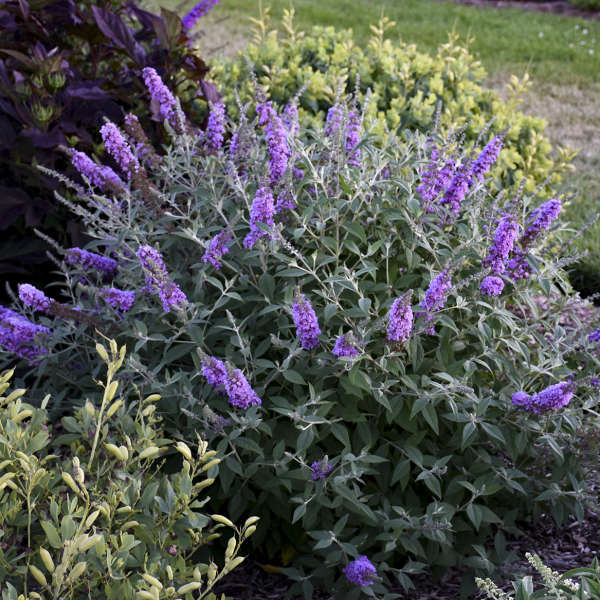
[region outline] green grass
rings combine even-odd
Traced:
[[[475,7],[433,0],[294,0],[298,29],[308,30],[315,24],[332,25],[338,28],[352,28],[359,43],[364,44],[370,35],[369,25],[376,23],[383,9],[386,15],[398,24],[389,33],[389,37],[417,44],[421,51],[434,52],[441,43],[447,42],[447,32],[453,28],[463,39],[469,36],[474,38],[471,47],[491,75],[500,70],[521,74],[527,69],[533,78],[555,83],[571,84],[597,81],[600,70],[600,22],[512,8]],[[258,0],[223,0],[214,10],[215,16],[231,16],[236,22],[247,16],[258,16]],[[284,8],[290,7],[290,0],[263,0],[263,6],[270,6],[274,23],[278,23]],[[163,5],[175,6],[174,0],[162,0]],[[194,6],[192,0],[184,8]]]

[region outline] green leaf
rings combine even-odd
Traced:
[[[483,516],[482,512],[481,507],[472,503],[467,506],[466,511],[469,518],[477,531],[479,530]]]
[[[62,548],[63,544],[56,528],[51,522],[47,521],[41,521],[40,523],[45,533],[49,543],[54,548]]]
[[[288,369],[282,372],[284,378],[292,383],[301,385],[305,385],[306,383],[303,377],[296,371],[291,369]]]

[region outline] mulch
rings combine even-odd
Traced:
[[[565,16],[578,17],[588,19],[600,20],[600,11],[590,10],[584,10],[570,4],[567,0],[537,1],[497,0],[439,0],[446,2],[453,2],[457,4],[471,5],[485,7],[506,8],[504,7],[520,8],[525,10],[559,14]]]
[[[536,583],[540,578],[525,558],[525,553],[538,554],[546,565],[562,574],[571,569],[590,565],[595,556],[600,559],[600,514],[591,510],[587,510],[584,521],[580,523],[574,520],[561,527],[556,526],[551,516],[543,515],[534,523],[520,525],[523,535],[517,538],[507,536],[507,550],[512,550],[518,558],[517,561],[503,565],[501,569],[506,578],[499,586],[508,592],[512,591],[511,579],[531,575]],[[283,575],[264,572],[256,562],[249,558],[215,589],[218,599],[222,593],[236,600],[284,600],[291,583]],[[433,581],[429,573],[412,577],[416,589],[401,596],[402,600],[459,600],[463,572],[453,568],[448,570],[440,581]],[[323,591],[316,591],[313,596],[313,600],[340,600]],[[402,594],[402,589],[389,590]],[[300,597],[296,597],[292,600],[305,600]]]

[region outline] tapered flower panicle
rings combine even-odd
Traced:
[[[168,120],[174,127],[176,123],[176,108],[177,104],[174,96],[164,83],[154,68],[150,67],[145,67],[142,71],[143,79],[153,101],[157,104],[159,113],[163,120]]]
[[[213,265],[215,269],[219,270],[222,265],[221,258],[230,251],[228,245],[234,237],[230,230],[224,230],[214,236],[210,242],[208,248],[202,258],[202,262],[208,262]]]
[[[434,145],[427,167],[421,172],[421,182],[417,188],[417,191],[428,205],[434,203],[440,194],[447,189],[452,181],[456,168],[455,162],[451,159],[445,159]],[[432,212],[432,208],[428,207],[429,212]]]
[[[491,296],[498,296],[502,291],[504,287],[504,282],[500,277],[494,276],[486,276],[483,280],[480,286],[480,289],[483,294]]]
[[[421,304],[424,309],[429,313],[435,310],[438,310],[443,307],[446,301],[447,295],[452,286],[449,273],[445,270],[432,279],[432,280],[425,294],[425,297]]]
[[[339,130],[341,126],[343,119],[343,112],[340,106],[337,104],[329,108],[326,119],[326,125],[325,134],[328,136],[332,136],[336,134]]]
[[[224,385],[230,404],[245,410],[252,405],[261,405],[262,401],[254,391],[244,376],[241,370],[237,369],[227,371],[227,378]]]
[[[272,102],[268,101],[257,106],[256,110],[259,116],[259,124],[264,127],[265,135],[269,149],[269,164],[271,185],[275,185],[280,180],[287,168],[289,159],[291,154],[287,140],[287,131],[283,124],[282,120],[273,107]]]
[[[390,309],[388,316],[388,321],[387,340],[392,342],[405,343],[409,338],[412,330],[413,322],[413,313],[411,303],[412,291],[400,297],[395,299]]]
[[[171,308],[180,308],[188,303],[185,295],[177,285],[170,278],[162,257],[158,251],[147,245],[143,245],[138,250],[136,254],[140,261],[144,270],[146,277],[146,288],[157,292],[162,303],[165,312],[170,312]]]
[[[274,200],[270,186],[263,186],[256,191],[255,197],[251,208],[250,225],[250,231],[245,238],[243,242],[244,247],[248,248],[252,248],[257,240],[268,235],[258,224],[262,224],[271,227],[274,225],[274,213],[275,215]]]
[[[446,190],[443,196],[439,201],[440,205],[446,206],[455,217],[459,214],[460,208],[469,190],[471,182],[471,174],[468,162],[465,162],[456,169],[449,186]]]
[[[483,149],[473,164],[471,170],[471,176],[474,182],[475,179],[483,180],[485,175],[496,161],[502,148],[504,139],[502,135],[498,135],[490,140]]]
[[[212,8],[218,4],[219,0],[200,0],[182,19],[183,28],[189,31],[194,28],[198,20],[208,13]]]
[[[41,355],[47,353],[47,349],[37,343],[42,337],[50,333],[49,329],[43,326],[37,325],[31,322],[23,316],[9,309],[0,306],[0,344],[6,351],[14,353],[19,357],[32,361]]]
[[[111,286],[101,291],[101,294],[105,301],[114,308],[123,312],[128,311],[132,306],[135,299],[135,291],[120,290]]]
[[[524,248],[532,242],[539,234],[542,230],[547,230],[560,213],[562,209],[562,205],[560,201],[556,199],[551,199],[541,205],[532,212],[528,220],[528,226],[521,240],[521,246]]]
[[[483,264],[490,268],[491,272],[496,275],[501,274],[505,271],[508,258],[513,249],[519,233],[519,226],[512,215],[505,215],[500,219],[494,236],[494,240],[492,245],[489,249],[487,257],[484,259]]]
[[[538,414],[561,408],[569,404],[574,395],[573,390],[574,385],[570,382],[561,382],[550,386],[544,390],[531,396],[523,391],[513,394],[512,401],[515,406],[520,406],[533,413]]]
[[[376,569],[367,557],[362,555],[348,564],[343,570],[344,573],[349,581],[355,585],[364,586],[371,584],[376,576]]]
[[[117,263],[114,259],[96,254],[92,252],[76,247],[68,249],[65,254],[65,263],[73,265],[81,265],[84,270],[97,270],[110,277],[114,276],[118,271]]]
[[[293,136],[297,135],[299,130],[299,124],[298,109],[297,105],[293,103],[286,104],[286,106],[282,115],[282,122],[287,132]]]
[[[360,141],[360,117],[356,112],[350,111],[348,115],[348,119],[346,127],[346,153],[348,157],[347,164],[358,168],[360,165],[360,149],[357,147]]]
[[[205,134],[205,138],[208,145],[212,150],[217,151],[221,149],[223,144],[225,129],[225,104],[221,102],[217,102],[211,106],[211,110],[208,119],[207,128]]]
[[[100,131],[106,149],[117,163],[127,174],[129,178],[140,169],[139,164],[127,142],[114,123],[109,122],[104,124]]]
[[[214,386],[224,386],[228,376],[225,363],[213,357],[206,357],[202,361],[202,375],[206,378],[207,382]]]
[[[45,295],[44,292],[29,284],[19,284],[18,289],[19,297],[24,304],[35,310],[38,310],[43,312],[47,312],[53,301]]]
[[[124,183],[114,171],[110,167],[98,165],[88,156],[83,152],[77,151],[72,154],[72,165],[93,184],[102,190],[107,192],[118,193],[124,189]]]
[[[318,338],[321,333],[316,314],[310,303],[303,294],[298,293],[292,308],[293,319],[297,330],[297,335],[300,339],[302,347],[306,350],[313,349],[319,345],[319,340]]]
[[[337,339],[332,352],[335,356],[340,357],[352,357],[356,356],[360,353],[358,349],[355,344],[355,341],[351,333],[340,335]]]

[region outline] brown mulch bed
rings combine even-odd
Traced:
[[[585,10],[575,7],[566,0],[557,0],[540,2],[532,1],[504,0],[440,0],[446,2],[450,1],[459,4],[472,5],[486,7],[497,7],[502,8],[507,7],[520,8],[524,10],[533,10],[541,12],[552,13],[581,18],[600,20],[600,11]]]
[[[589,566],[595,556],[600,559],[600,514],[589,509],[582,524],[574,521],[565,526],[557,527],[550,516],[542,515],[535,523],[520,526],[524,536],[507,539],[507,550],[512,550],[519,559],[515,562],[503,565],[502,570],[507,578],[499,585],[506,591],[512,591],[511,578],[532,575],[535,582],[540,579],[524,557],[526,552],[539,555],[545,564],[560,573],[583,566]],[[290,583],[283,575],[266,573],[252,559],[248,559],[233,572],[215,591],[218,598],[222,592],[235,600],[284,600]],[[449,569],[441,581],[434,582],[429,574],[420,575],[413,578],[416,589],[402,596],[402,600],[459,600],[462,572],[457,569]],[[312,600],[342,600],[322,591],[316,591]],[[395,593],[402,593],[402,589],[395,589]],[[292,600],[304,600],[297,597]]]

